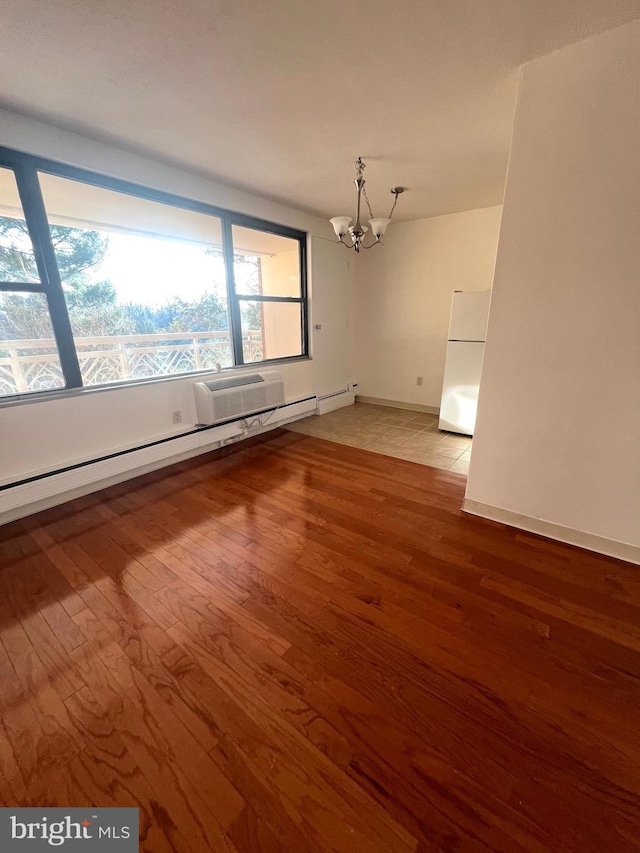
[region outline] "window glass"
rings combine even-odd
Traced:
[[[246,363],[297,356],[302,355],[302,337],[301,304],[297,302],[280,302],[240,300],[240,309],[244,360]]]
[[[234,273],[236,293],[241,295],[262,296],[275,296],[299,298],[301,294],[299,244],[297,240],[266,232],[234,225],[232,229],[234,252]]]
[[[39,283],[39,278],[32,246],[24,216],[13,171],[0,167],[0,282],[19,283]]]
[[[0,292],[0,398],[21,393],[54,390],[65,386],[50,319],[46,296],[40,293]]]
[[[124,380],[168,375],[233,365],[220,220],[212,216],[40,172],[39,177],[84,384],[95,385]]]

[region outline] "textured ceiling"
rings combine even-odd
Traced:
[[[367,161],[367,186],[375,215],[386,215],[392,185],[405,185],[409,190],[398,202],[397,219],[413,219],[501,202],[520,63],[640,16],[640,0],[400,0],[169,0],[3,0],[0,24],[0,105],[325,216],[352,213],[354,161],[359,154]]]

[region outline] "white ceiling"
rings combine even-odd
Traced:
[[[303,0],[3,0],[0,24],[0,105],[325,216],[352,213],[354,160],[361,155],[367,163],[367,187],[375,215],[386,215],[394,184],[408,187],[398,204],[397,219],[411,219],[495,204],[501,202],[516,91],[516,69],[522,62],[640,16],[639,0]]]

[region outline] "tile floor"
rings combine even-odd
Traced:
[[[358,402],[352,405],[321,416],[312,416],[288,425],[288,429],[343,444],[358,447],[374,452],[464,474],[468,473],[472,439],[468,437],[439,431],[437,415]]]

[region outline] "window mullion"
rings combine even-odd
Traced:
[[[5,292],[32,293],[46,293],[46,288],[42,283],[26,282],[16,282],[0,281],[0,291]]]
[[[72,331],[50,233],[49,225],[36,172],[32,168],[15,167],[15,176],[26,222],[33,247],[36,264],[42,285],[47,298],[53,331],[57,346],[62,371],[68,388],[81,387],[83,383]]]
[[[232,223],[230,217],[224,216],[222,220],[223,252],[225,265],[227,292],[234,357],[234,365],[239,366],[244,364],[244,355],[243,350],[240,305],[236,292],[235,283],[233,238],[232,233]]]

